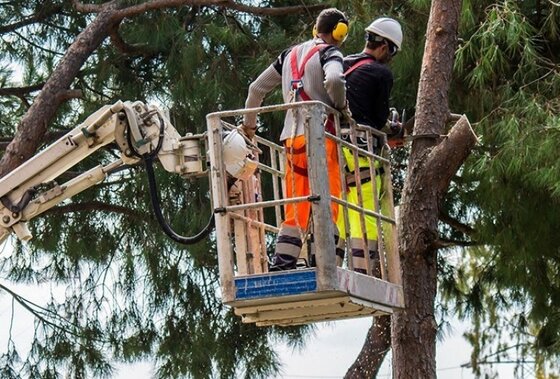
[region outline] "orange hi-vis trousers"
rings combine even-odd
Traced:
[[[305,136],[301,135],[294,138],[286,140],[285,144],[287,157],[285,181],[287,198],[306,196],[310,194],[309,180],[307,172],[308,164],[307,166],[306,143]],[[326,151],[327,159],[326,163],[328,171],[330,192],[332,196],[340,197],[341,192],[341,188],[338,156],[336,143],[330,139],[326,139]],[[284,224],[291,226],[298,226],[303,229],[307,229],[310,215],[311,202],[301,202],[293,204],[287,204],[285,208],[285,219]],[[339,207],[336,203],[332,203],[331,208],[333,220],[336,224]]]
[[[277,241],[273,265],[285,269],[295,268],[303,243],[302,239],[305,234],[309,224],[311,208],[310,202],[304,202],[285,204],[285,219],[280,228]],[[287,198],[306,196],[310,195],[305,135],[285,140],[286,154],[285,185]],[[341,187],[338,156],[336,142],[326,139],[325,143],[326,151],[326,163],[328,171],[330,192],[332,196],[340,198]],[[335,224],[338,218],[339,206],[335,202],[331,203],[332,220]]]

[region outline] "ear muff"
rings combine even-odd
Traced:
[[[337,41],[344,41],[346,38],[348,34],[348,29],[349,29],[347,24],[343,22],[338,22],[334,29],[333,28],[332,34],[333,38]]]

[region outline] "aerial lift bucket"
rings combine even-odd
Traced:
[[[209,159],[216,233],[222,301],[233,308],[244,322],[260,325],[293,325],[357,317],[392,314],[393,310],[404,307],[404,303],[396,241],[396,225],[392,195],[389,159],[339,138],[341,130],[337,112],[319,101],[309,101],[265,107],[212,113],[207,116]],[[296,108],[305,114],[309,182],[311,195],[300,198],[285,198],[285,184],[283,180],[285,169],[284,147],[260,137],[255,137],[257,169],[256,175],[237,181],[233,187],[224,162],[224,134],[236,128],[223,120],[249,113],[288,112]],[[384,169],[384,191],[383,200],[375,193],[375,209],[366,209],[360,204],[349,204],[344,190],[340,199],[330,196],[325,150],[326,138],[336,141],[340,158],[343,146],[352,150],[355,158],[364,157],[370,160],[372,171],[376,160]],[[277,272],[268,272],[268,250],[273,244],[282,220],[282,205],[303,201],[311,202],[314,246],[317,266]],[[334,228],[330,212],[331,200],[341,205],[342,215],[347,221],[349,210],[360,213],[361,222],[367,217],[375,217],[379,232],[378,245],[381,264],[380,277],[374,277],[370,268],[366,275],[352,271],[352,250],[347,248],[347,263],[338,268],[335,255]],[[386,142],[386,137],[371,127],[352,128],[351,133],[366,133],[370,142],[374,137]],[[336,134],[326,133],[322,125],[327,114],[334,114]],[[340,175],[342,181],[345,174],[341,170]],[[364,244],[368,243],[364,232]],[[370,254],[365,254],[368,262]],[[347,230],[339,233],[348,234]]]

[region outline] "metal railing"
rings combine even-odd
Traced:
[[[361,232],[361,238],[368,275],[375,274],[369,253],[370,247],[366,224],[374,222],[377,232],[377,243],[381,279],[400,285],[400,272],[396,241],[396,224],[391,181],[391,171],[386,134],[367,126],[358,125],[342,130],[337,111],[318,101],[309,101],[256,108],[212,113],[207,116],[210,171],[212,187],[213,204],[216,214],[216,235],[223,295],[226,302],[234,296],[233,278],[237,275],[259,274],[268,272],[268,258],[267,251],[273,244],[284,216],[283,205],[310,201],[312,210],[312,232],[316,255],[318,278],[318,288],[328,289],[336,274],[335,242],[333,236],[336,227],[333,223],[330,208],[331,202],[339,203],[339,216],[344,220],[338,222],[340,235],[345,242],[345,267],[353,270],[350,224],[350,215],[358,216]],[[242,116],[247,113],[291,112],[296,109],[304,115],[304,123],[310,192],[309,196],[287,198],[285,181],[286,159],[284,147],[256,135],[254,141],[257,148],[258,171],[249,180],[238,180],[232,188],[228,190],[226,172],[222,157],[222,133],[236,127],[223,119]],[[328,138],[336,143],[340,168],[339,176],[342,186],[340,197],[331,197],[326,163],[325,143]],[[347,196],[347,183],[351,174],[344,167],[353,163],[355,169],[353,174],[357,201],[350,201]],[[325,131],[324,122],[328,114],[334,115],[334,135]],[[363,196],[366,190],[373,192],[373,208],[365,209]],[[381,177],[383,194],[380,199],[377,180]],[[362,180],[363,171],[367,171],[371,180]],[[352,162],[344,162],[349,157]]]

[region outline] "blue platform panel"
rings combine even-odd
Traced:
[[[317,290],[316,273],[316,269],[306,269],[302,270],[294,270],[247,276],[235,278],[236,300],[244,300],[273,297],[296,295],[315,292]]]

